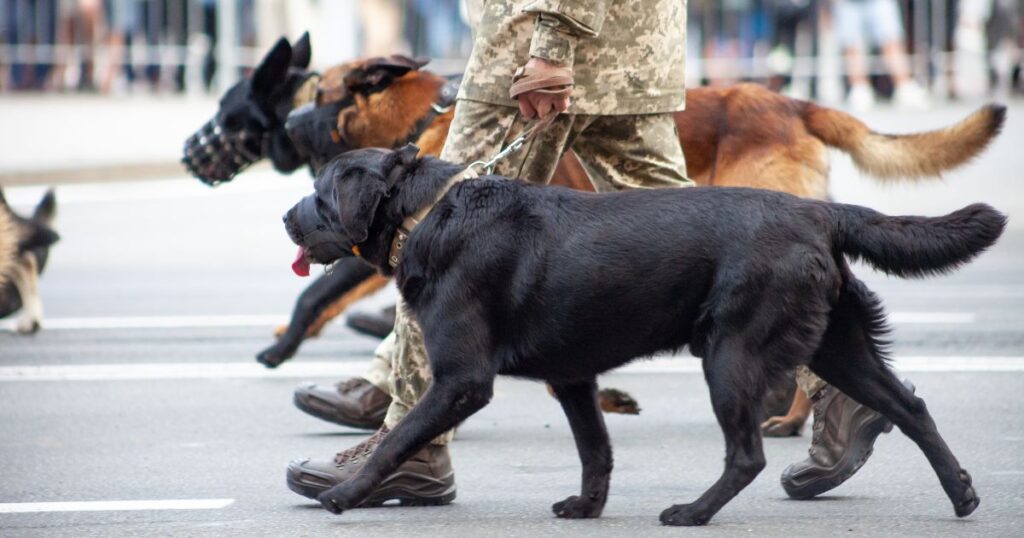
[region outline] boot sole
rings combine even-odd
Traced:
[[[456,489],[453,477],[455,473],[451,472],[441,478],[427,477],[411,473],[397,473],[390,476],[364,501],[357,507],[364,508],[379,507],[390,501],[398,501],[400,506],[438,506],[450,504],[456,497]],[[290,465],[287,472],[287,485],[290,490],[310,499],[316,500],[320,494],[330,489],[335,484],[323,485],[305,483],[301,481],[302,471]],[[422,487],[412,488],[394,483],[402,479],[423,481]]]
[[[790,485],[786,481],[782,482],[783,487],[789,497],[798,500],[806,500],[836,488],[855,474],[866,462],[873,452],[873,445],[879,434],[892,432],[893,425],[889,420],[880,417],[875,423],[867,426],[869,434],[851,446],[845,457],[836,465],[830,473],[811,480],[804,485]]]
[[[377,430],[383,425],[384,417],[384,413],[378,417],[374,417],[370,420],[364,420],[352,419],[337,414],[336,409],[310,396],[299,393],[295,393],[293,399],[293,403],[297,408],[306,413],[322,420],[343,426],[368,430]]]

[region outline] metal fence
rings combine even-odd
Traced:
[[[256,63],[267,45],[256,37],[268,17],[260,17],[261,0],[0,0],[0,90],[62,88],[72,73],[90,72],[93,86],[112,78],[165,91],[215,91],[236,80],[242,69]],[[689,0],[689,76],[693,84],[751,80],[805,87],[810,94],[818,93],[821,79],[839,80],[844,71],[837,42],[833,2],[822,0]],[[965,5],[989,18],[985,29],[991,30],[1001,18],[1003,33],[1020,48],[1021,25],[1020,0],[899,0],[900,22],[914,77],[923,84],[943,89],[945,73],[953,70],[953,30]],[[350,6],[352,14],[373,4],[393,4],[406,19],[397,33],[405,44],[395,46],[415,54],[444,50],[441,66],[458,69],[468,48],[465,25],[459,15],[458,0],[330,0]],[[879,55],[869,54],[868,72],[880,76],[887,70]],[[972,63],[987,63],[994,48],[990,42],[972,56]],[[441,36],[460,43],[439,46],[431,36]],[[83,17],[83,13],[96,8],[99,14]],[[357,44],[349,52],[354,56],[361,51]],[[365,23],[357,32],[366,33]]]

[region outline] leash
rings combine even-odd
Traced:
[[[495,166],[504,158],[520,150],[526,143],[531,141],[550,125],[558,114],[552,113],[547,116],[536,121],[535,124],[514,139],[503,149],[487,160],[479,160],[469,164],[466,169],[471,169],[479,165],[484,175],[492,174]]]
[[[405,218],[396,231],[391,243],[388,258],[388,264],[394,269],[399,265],[402,251],[413,229],[430,213],[433,208],[448,192],[456,184],[463,181],[476,178],[480,175],[473,169],[479,165],[484,175],[490,175],[497,163],[506,157],[518,151],[527,143],[535,138],[552,123],[558,113],[552,113],[547,116],[538,120],[528,129],[514,139],[503,149],[486,161],[476,161],[470,164],[462,171],[448,179],[439,191],[432,202],[423,206],[413,214]],[[389,186],[398,181],[398,176],[393,179],[389,176],[388,181]],[[354,250],[357,256],[359,250]]]

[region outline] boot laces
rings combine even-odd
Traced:
[[[362,458],[368,457],[380,443],[389,431],[386,426],[382,426],[378,431],[362,442],[335,455],[335,463],[338,468],[342,468],[349,462],[357,462]]]

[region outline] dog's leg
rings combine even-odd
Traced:
[[[12,281],[21,298],[22,304],[22,311],[16,326],[17,333],[30,334],[37,332],[41,327],[42,313],[42,304],[38,286],[38,265],[35,255],[30,252],[25,252],[16,263],[12,277]]]
[[[690,526],[706,524],[722,507],[752,481],[765,466],[760,430],[761,404],[765,384],[763,379],[759,379],[759,364],[751,364],[747,356],[747,346],[737,338],[726,337],[716,345],[712,345],[703,365],[715,414],[725,437],[726,445],[725,469],[719,479],[694,503],[671,506],[660,514],[662,524]]]
[[[553,505],[552,509],[556,516],[563,518],[590,518],[599,517],[607,500],[610,476],[613,465],[611,447],[603,418],[598,405],[596,380],[586,382],[567,384],[554,384],[552,387],[567,417],[573,433],[582,465],[582,486],[580,495],[570,497]]]
[[[792,403],[786,415],[782,416],[774,416],[767,419],[761,426],[763,435],[767,437],[780,437],[795,436],[800,434],[800,430],[806,421],[811,411],[811,403],[802,388],[796,388],[794,392]]]
[[[957,516],[963,517],[974,511],[980,503],[970,476],[961,466],[939,433],[924,401],[902,384],[882,360],[874,342],[881,325],[870,315],[871,306],[877,307],[877,301],[860,283],[853,283],[853,293],[846,292],[833,310],[825,336],[819,349],[809,365],[814,372],[858,402],[882,414],[896,425],[919,446],[931,464],[953,505]]]
[[[375,274],[374,268],[357,258],[345,258],[338,261],[331,272],[316,279],[300,296],[295,306],[288,328],[275,344],[257,354],[257,361],[269,367],[276,367],[296,353],[309,328],[323,311],[336,300],[347,292]]]
[[[488,403],[492,395],[495,374],[491,372],[471,372],[471,366],[461,365],[468,371],[448,372],[439,371],[435,366],[433,383],[422,398],[394,429],[387,434],[360,471],[352,478],[323,493],[317,498],[326,509],[336,514],[358,505],[404,462],[434,438],[456,426]]]

